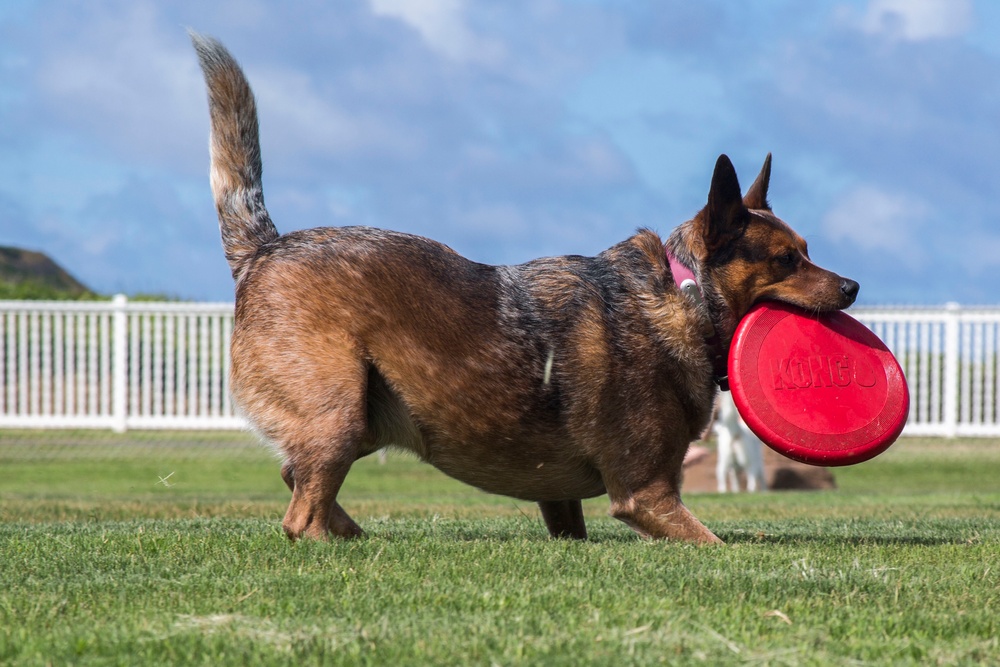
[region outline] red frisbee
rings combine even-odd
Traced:
[[[729,354],[729,378],[735,404],[748,426],[764,443],[785,456],[804,463],[823,466],[840,466],[861,463],[885,451],[901,433],[909,410],[909,391],[899,364],[883,342],[864,325],[841,311],[813,316],[800,309],[780,303],[770,302],[755,305],[738,325]]]

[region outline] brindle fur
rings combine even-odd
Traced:
[[[660,237],[646,229],[594,257],[569,256],[541,259],[515,266],[490,266],[469,261],[440,243],[412,235],[363,227],[321,228],[278,235],[264,207],[256,114],[252,93],[237,63],[217,41],[192,35],[208,85],[211,119],[212,182],[224,247],[237,287],[230,388],[246,417],[286,458],[281,472],[293,495],[282,526],[290,539],[358,536],[362,531],[337,502],[337,494],[353,462],[387,445],[410,450],[448,475],[489,492],[537,502],[551,536],[586,538],[581,499],[608,493],[611,514],[645,536],[715,543],[718,539],[684,507],[680,495],[682,462],[689,445],[707,426],[716,390],[704,330],[709,317],[727,350],[737,322],[756,301],[774,298],[818,312],[844,308],[853,302],[858,285],[810,263],[805,242],[772,213],[766,199],[771,157],[744,198],[728,157],[717,161],[706,208],[674,230],[665,245],[698,276],[708,307],[701,310],[676,289]]]

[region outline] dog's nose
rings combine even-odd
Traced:
[[[849,304],[853,304],[856,299],[860,289],[860,285],[855,281],[848,279],[843,279],[840,287],[841,291],[849,300]]]

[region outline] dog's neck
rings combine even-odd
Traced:
[[[703,333],[712,368],[714,382],[724,391],[728,391],[728,354],[732,334],[726,335],[728,329],[723,321],[721,310],[715,302],[720,298],[713,293],[707,294],[703,289],[696,262],[689,256],[680,259],[676,250],[677,245],[672,237],[664,247],[665,252],[675,283],[679,289],[695,306],[705,318]]]

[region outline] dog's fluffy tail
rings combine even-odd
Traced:
[[[265,208],[262,187],[262,172],[256,106],[252,91],[239,65],[223,45],[214,39],[189,32],[207,84],[211,122],[211,185],[217,209],[223,246],[234,280],[238,283],[245,273],[249,262],[260,246],[277,238],[278,233]]]

